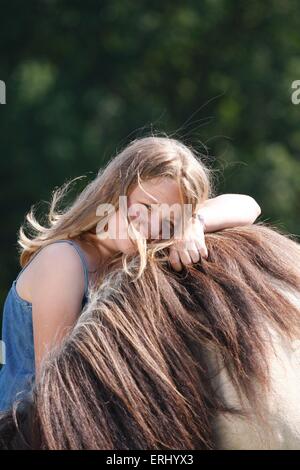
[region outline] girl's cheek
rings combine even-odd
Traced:
[[[132,251],[134,247],[128,235],[128,224],[127,219],[123,216],[121,215],[116,218],[116,226],[117,230],[116,233],[116,241],[117,249],[121,252],[125,254],[130,254]]]
[[[135,246],[131,241],[130,239],[126,240],[121,240],[117,242],[118,247],[119,251],[125,254],[132,254],[136,251],[136,247]]]
[[[128,223],[126,215],[122,211],[118,210],[115,215],[115,225],[116,239],[119,240],[123,240],[127,238],[128,236],[127,232],[128,230]]]

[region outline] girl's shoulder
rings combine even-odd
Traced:
[[[88,285],[88,263],[84,251],[78,243],[73,240],[58,240],[47,245],[39,249],[19,274],[16,280],[16,286],[19,296],[28,302],[32,301],[34,289],[49,282],[49,287],[65,289],[69,284],[76,287],[78,295],[84,294],[87,295]]]

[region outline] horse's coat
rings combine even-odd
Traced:
[[[258,393],[264,421],[252,412],[246,399],[239,399],[224,367],[214,379],[214,385],[218,393],[222,394],[227,404],[250,412],[249,417],[242,417],[226,413],[220,414],[216,420],[215,425],[217,440],[217,448],[222,449],[234,449],[238,450],[247,449],[265,450],[270,449],[300,449],[300,340],[296,338],[292,341],[269,325],[267,327],[271,338],[265,337],[270,344],[268,360],[270,376],[270,390],[268,394],[258,389]],[[278,286],[282,293],[298,307],[300,316],[300,295],[292,292],[285,292]],[[209,361],[216,361],[211,354]]]

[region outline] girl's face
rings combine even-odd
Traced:
[[[127,254],[133,253],[136,249],[135,245],[130,239],[128,235],[128,220],[129,219],[141,236],[149,241],[169,237],[163,236],[167,231],[162,229],[169,220],[171,225],[175,223],[176,213],[168,211],[172,206],[181,207],[180,193],[177,182],[168,177],[156,178],[143,182],[141,186],[137,185],[129,194],[125,199],[127,206],[127,211],[128,219],[125,214],[120,208],[112,215],[109,221],[109,232],[117,235],[114,239],[110,238],[109,244],[113,242],[115,250]]]

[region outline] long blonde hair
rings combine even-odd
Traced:
[[[104,225],[108,220],[111,214],[97,216],[97,207],[101,204],[112,204],[116,211],[119,207],[119,196],[125,196],[141,182],[160,177],[169,177],[177,181],[183,202],[191,205],[193,209],[200,203],[212,196],[213,190],[211,174],[213,170],[207,167],[195,150],[176,139],[152,135],[134,140],[118,154],[108,162],[104,168],[100,169],[95,179],[90,182],[69,207],[59,212],[58,207],[64,199],[72,182],[67,183],[54,192],[48,216],[48,226],[43,226],[37,221],[32,208],[26,217],[28,234],[24,225],[20,229],[18,242],[21,247],[20,262],[22,267],[26,265],[36,251],[52,242],[61,239],[74,239],[78,237],[82,239],[100,223]],[[140,268],[138,273],[139,277],[146,265],[146,241],[136,240],[135,243],[140,256]],[[169,241],[165,242],[155,243],[153,254],[173,242]],[[127,271],[127,261],[128,255],[122,255],[123,268]],[[112,258],[112,265],[116,260]],[[121,256],[117,256],[117,261]]]

